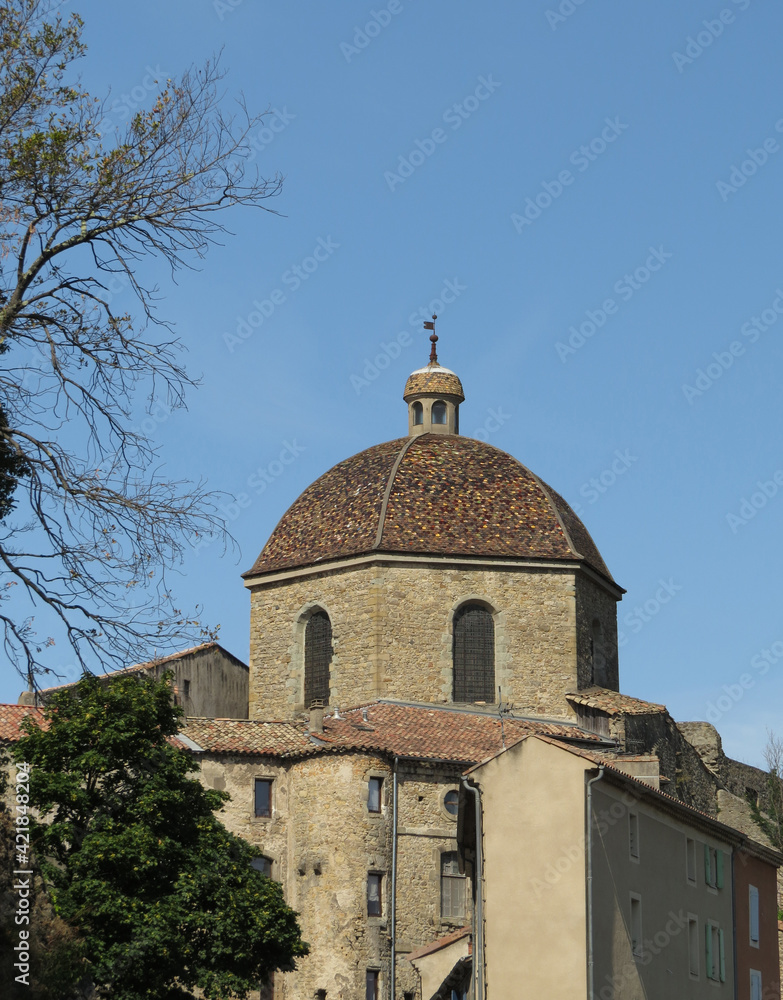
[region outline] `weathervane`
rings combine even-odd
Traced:
[[[424,321],[424,329],[432,331],[430,338],[431,343],[430,362],[432,364],[437,364],[438,362],[436,350],[436,344],[438,340],[438,337],[435,333],[435,322],[437,319],[437,315],[433,313],[431,321]]]

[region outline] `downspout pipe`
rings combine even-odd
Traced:
[[[475,833],[476,840],[475,849],[475,863],[474,874],[476,901],[474,928],[473,970],[474,976],[474,1000],[484,1000],[484,932],[483,909],[483,859],[481,803],[479,789],[469,784],[467,779],[463,777],[461,783],[466,792],[470,793],[474,797]]]
[[[593,816],[592,795],[593,785],[602,780],[605,772],[604,766],[599,766],[598,774],[587,782],[587,801],[586,805],[587,819],[586,844],[587,848],[587,944],[588,1000],[595,1000],[594,969],[594,928],[593,905],[593,825],[592,820]]]
[[[389,1000],[394,1000],[396,987],[396,904],[398,821],[398,758],[395,755],[393,769],[392,823],[392,859],[391,882],[391,916],[390,920],[391,926],[390,930],[391,944],[391,964],[389,980],[390,989]]]

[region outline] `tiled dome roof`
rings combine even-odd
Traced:
[[[510,455],[478,440],[453,435],[426,434],[379,444],[336,465],[307,488],[283,516],[247,577],[371,552],[583,561],[611,581],[611,574],[582,522],[563,499]]]
[[[435,363],[431,363],[425,367],[415,371],[410,375],[406,383],[403,399],[407,402],[411,396],[423,393],[441,394],[458,396],[460,402],[464,401],[464,393],[460,379],[454,372]]]

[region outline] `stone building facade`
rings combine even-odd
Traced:
[[[459,377],[438,363],[434,345],[429,365],[411,374],[406,385],[407,436],[368,449],[328,470],[290,506],[244,579],[251,596],[249,667],[202,653],[175,663],[177,698],[197,665],[202,711],[186,704],[185,741],[198,760],[203,783],[231,794],[223,815],[227,826],[260,848],[262,870],[281,883],[312,950],[293,973],[278,974],[263,994],[282,1000],[431,1000],[423,966],[460,950],[458,984],[469,966],[467,926],[477,931],[471,871],[458,863],[456,807],[468,770],[530,735],[603,756],[660,791],[765,843],[745,798],[753,788],[763,809],[764,781],[761,773],[724,757],[713,727],[675,723],[665,708],[620,694],[616,608],[623,595],[584,525],[562,497],[511,456],[487,444],[459,436],[459,412],[465,396]],[[545,793],[533,808],[549,808]],[[536,922],[535,900],[525,918]]]

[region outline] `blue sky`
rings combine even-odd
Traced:
[[[201,603],[232,653],[248,656],[248,597],[241,580],[284,510],[311,481],[341,458],[407,432],[404,378],[428,359],[420,313],[437,301],[440,360],[463,378],[462,430],[514,454],[576,506],[626,595],[619,609],[622,690],[667,705],[676,719],[716,721],[729,754],[760,765],[766,727],[783,731],[783,569],[783,450],[781,446],[783,93],[779,52],[783,9],[757,0],[627,3],[618,0],[475,4],[392,0],[387,4],[186,0],[124,5],[85,0],[85,86],[109,98],[117,124],[153,97],[152,79],[173,76],[222,49],[227,103],[242,92],[253,111],[270,110],[265,129],[256,129],[254,158],[263,173],[286,175],[277,216],[246,209],[230,214],[231,235],[174,285],[161,267],[162,308],[189,350],[188,368],[204,378],[183,412],[138,408],[135,425],[149,431],[171,476],[199,478],[241,500],[226,507],[242,555],[225,558],[216,544],[189,555],[176,585],[183,604]],[[15,702],[20,684],[8,668],[0,697]],[[68,670],[66,650],[54,649],[52,664]]]

